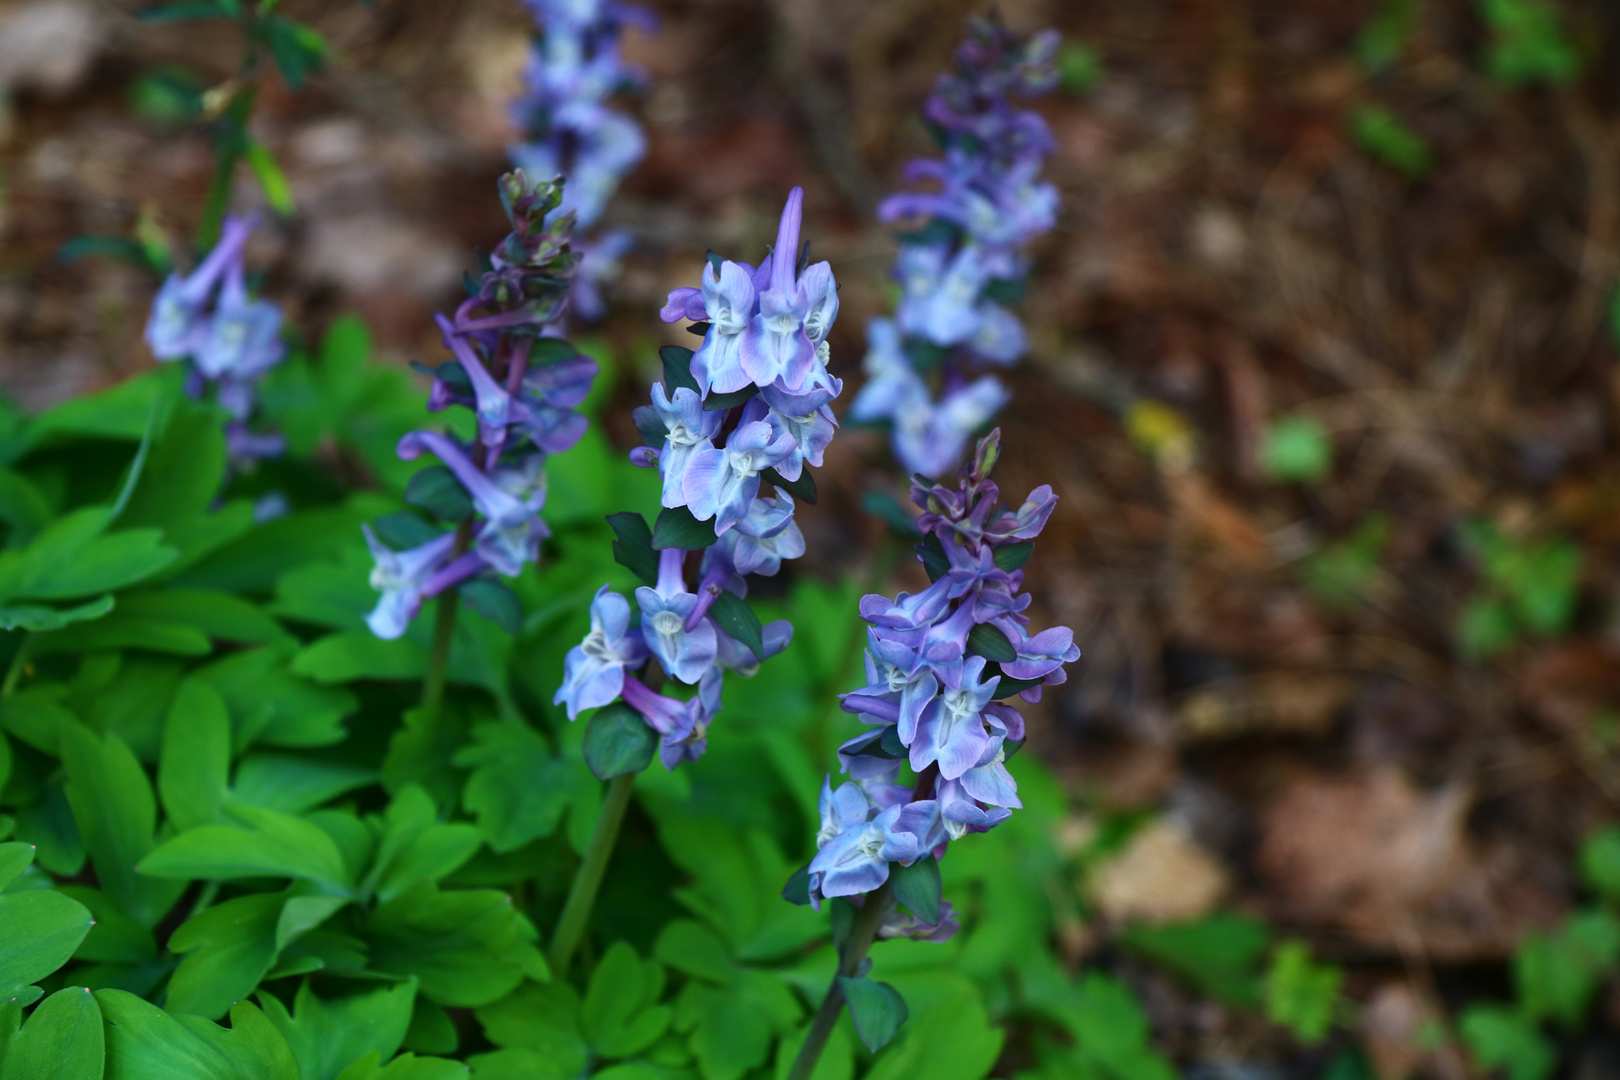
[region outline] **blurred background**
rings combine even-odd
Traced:
[[[1062,500],[1029,571],[1038,625],[1072,624],[1084,653],[1076,676],[1032,711],[1032,743],[1074,797],[1066,844],[1130,822],[1087,885],[1096,913],[1062,945],[1076,965],[1114,949],[1111,927],[1192,921],[1220,908],[1259,917],[1339,969],[1375,1074],[1467,1076],[1469,1065],[1432,1032],[1468,1003],[1525,994],[1524,941],[1551,942],[1553,979],[1586,979],[1567,1075],[1619,1076],[1620,991],[1580,957],[1611,957],[1620,942],[1559,937],[1583,902],[1577,851],[1620,798],[1620,477],[1615,284],[1620,248],[1619,5],[1601,0],[1018,0],[1000,5],[1009,24],[1064,33],[1063,86],[1038,102],[1059,143],[1046,174],[1063,193],[1059,228],[1040,242],[1022,314],[1032,349],[1012,375],[1000,483],[1012,497],[1050,481]],[[750,261],[764,252],[788,187],[807,187],[806,233],[843,285],[832,368],[857,386],[865,320],[889,309],[894,239],[872,214],[907,158],[932,149],[916,112],[979,5],[949,0],[668,0],[655,35],[629,30],[625,52],[651,74],[646,93],[622,103],[647,126],[651,149],[606,213],[637,238],[597,334],[618,357],[622,406],[609,411],[617,444],[637,443],[627,412],[653,376],[657,344],[689,340],[655,318],[668,288],[696,283],[705,248]],[[453,307],[473,251],[506,231],[495,194],[531,24],[519,0],[287,1],[333,48],[326,67],[297,92],[265,79],[251,130],[283,169],[297,213],[258,230],[248,260],[306,341],[345,311],[364,315],[391,363],[441,359],[432,312]],[[140,335],[157,279],[82,237],[165,238],[179,250],[194,233],[214,161],[202,114],[236,68],[238,44],[229,24],[147,24],[122,0],[0,1],[0,389],[31,410],[115,381],[153,363]],[[859,509],[863,492],[896,489],[884,436],[850,429],[832,446],[820,505],[800,515],[811,547],[800,573],[839,577],[866,561],[884,527]],[[1124,959],[1162,1049],[1185,1058],[1263,1059],[1287,1035]],[[241,182],[237,209],[254,210],[261,189]]]

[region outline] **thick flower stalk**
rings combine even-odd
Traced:
[[[924,108],[924,118],[942,148],[943,158],[917,159],[906,167],[904,179],[934,183],[938,190],[893,194],[877,210],[881,221],[912,223],[916,229],[903,235],[894,271],[902,292],[894,318],[876,318],[868,325],[868,352],[862,364],[868,379],[849,412],[851,420],[891,424],[893,451],[910,473],[943,476],[960,462],[970,437],[1005,405],[1009,393],[994,375],[972,373],[984,365],[1010,367],[1027,349],[1023,326],[1004,304],[1021,294],[1029,263],[1023,252],[1031,240],[1053,227],[1058,201],[1056,188],[1037,179],[1044,159],[1055,145],[1044,121],[1036,112],[1015,107],[1013,97],[1041,94],[1057,82],[1055,30],[1021,38],[992,17],[974,20],[957,55],[958,71],[941,77]]]
[[[619,230],[588,236],[624,175],[640,161],[646,150],[645,136],[634,120],[607,107],[612,94],[641,85],[645,75],[620,56],[619,39],[624,25],[635,24],[651,32],[656,22],[649,11],[615,0],[527,0],[539,31],[524,77],[524,89],[514,104],[513,117],[525,137],[508,151],[514,164],[534,176],[565,176],[568,182],[562,209],[574,211],[581,234],[572,244],[579,261],[569,311],[591,321],[603,314],[601,286],[617,274],[618,261],[629,245],[629,235]]]
[[[950,904],[941,899],[937,869],[928,864],[943,858],[951,842],[995,827],[1022,805],[1006,760],[1025,740],[1024,718],[1008,700],[1039,701],[1044,686],[1065,682],[1064,665],[1079,658],[1070,628],[1057,627],[1030,634],[1021,568],[1057,502],[1050,486],[1039,486],[1016,510],[1004,505],[989,475],[999,453],[999,429],[980,441],[973,460],[954,488],[914,481],[911,498],[924,511],[915,523],[924,538],[917,550],[933,584],[917,594],[867,595],[859,608],[868,625],[867,685],[842,696],[843,708],[868,724],[868,730],[840,746],[839,757],[849,781],[822,786],[816,855],[783,895],[818,908],[827,898],[847,898],[861,910],[841,949],[839,973],[814,1021],[791,1077],[808,1077],[873,939],[905,936],[942,942],[958,929]]]
[[[433,430],[410,432],[397,445],[402,460],[431,454],[440,464],[417,474],[406,494],[407,500],[431,512],[444,530],[400,551],[387,546],[368,525],[364,532],[376,564],[370,582],[383,595],[366,621],[377,636],[389,640],[402,636],[424,601],[480,576],[515,576],[538,557],[540,544],[550,533],[540,516],[546,497],[545,459],[577,443],[587,424],[573,409],[584,399],[597,372],[596,363],[559,339],[541,335],[565,304],[575,262],[569,243],[573,215],[558,210],[563,195],[561,181],[531,182],[520,169],[500,178],[500,194],[513,230],[488,259],[483,274],[467,280],[468,296],[450,317],[437,316],[445,347],[454,357],[434,370],[428,408],[466,407],[477,416],[477,435],[469,444]]]
[[[171,273],[157,292],[145,330],[146,341],[159,361],[188,360],[187,393],[198,399],[211,395],[230,417],[225,430],[228,455],[233,469],[240,470],[261,459],[280,455],[285,447],[281,436],[256,432],[249,426],[256,408],[256,389],[263,376],[285,358],[287,348],[280,335],[282,314],[279,308],[269,300],[249,298],[243,255],[254,224],[250,219],[226,216],[218,243],[190,274]]]
[[[627,599],[603,586],[592,606],[592,631],[566,658],[565,680],[554,697],[573,720],[584,710],[622,701],[658,736],[660,758],[668,769],[704,753],[708,729],[720,710],[723,672],[754,673],[761,662],[787,646],[793,629],[785,620],[761,626],[745,603],[748,575],[774,576],[783,561],[804,554],[804,539],[793,518],[796,497],[814,501],[815,489],[805,466],[819,466],[836,427],[829,405],[843,385],[827,371],[827,335],[837,315],[837,286],[827,262],[802,266],[800,239],[803,192],[795,187],[783,211],[775,248],[758,266],[710,257],[700,287],[675,289],[661,313],[665,322],[691,319],[704,340],[698,350],[664,348],[665,381],[651,388],[652,404],[636,409],[635,420],[646,444],[631,453],[633,463],[660,471],[662,513],[651,531],[637,515],[615,515],[616,555],[647,582],[635,592],[636,618]],[[666,695],[645,675],[655,665],[664,680],[695,688],[688,699]]]

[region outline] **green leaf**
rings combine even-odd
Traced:
[[[731,982],[736,970],[731,958],[731,948],[708,927],[689,919],[674,919],[665,925],[655,944],[654,955],[660,960],[684,974],[723,985]]]
[[[1265,1012],[1268,1018],[1287,1027],[1305,1044],[1316,1044],[1324,1038],[1330,1027],[1343,971],[1335,965],[1318,965],[1311,960],[1308,948],[1300,941],[1287,941],[1278,946],[1264,981]]]
[[[655,550],[678,548],[685,550],[703,550],[716,542],[713,520],[699,521],[686,506],[678,506],[661,509],[653,529],[651,543]]]
[[[287,897],[280,893],[256,893],[222,902],[188,919],[169,937],[168,950],[185,955],[170,980],[165,1007],[170,1011],[215,1019],[224,1015],[233,1003],[248,996],[271,969],[277,953],[277,926]]]
[[[456,751],[454,764],[472,769],[463,793],[462,806],[476,817],[485,842],[497,853],[507,853],[554,832],[573,797],[570,769],[532,728],[520,722],[503,721],[477,725],[473,730],[473,744]]]
[[[343,719],[358,709],[358,700],[344,689],[319,687],[294,676],[289,669],[290,648],[263,648],[242,651],[194,670],[190,677],[213,687],[221,695],[231,716],[234,749],[240,750],[257,743],[285,747],[325,746],[344,739]]]
[[[931,924],[939,921],[942,885],[938,862],[930,856],[919,859],[909,866],[891,864],[890,880],[895,897],[923,922]]]
[[[486,1006],[511,992],[529,971],[544,972],[544,963],[534,945],[538,936],[532,925],[515,909],[509,896],[502,892],[478,890],[440,892],[432,883],[422,883],[376,909],[365,931],[371,943],[371,967],[377,971],[420,977],[422,993],[441,1005],[467,1007]]]
[[[107,1075],[122,1080],[270,1080],[300,1080],[298,1065],[284,1040],[259,1010],[243,1002],[230,1011],[231,1028],[222,1028],[199,1018],[177,1018],[131,994],[120,990],[98,990],[94,995],[107,1025]]]
[[[629,1057],[646,1049],[659,1039],[670,1025],[672,1014],[670,1008],[656,1004],[664,985],[663,968],[655,961],[642,961],[630,945],[616,941],[593,970],[583,1002],[580,1015],[582,1028],[590,1044],[598,1055],[613,1058]]]
[[[326,51],[326,45],[322,38],[311,28],[278,16],[273,16],[264,21],[272,56],[278,69],[290,88],[298,90],[309,74],[318,69]]]
[[[46,631],[58,630],[73,623],[102,617],[114,609],[114,598],[110,593],[94,600],[70,608],[60,609],[39,605],[17,604],[0,606],[0,629],[9,630]]]
[[[1464,655],[1470,659],[1483,660],[1500,653],[1511,646],[1518,637],[1517,628],[1510,607],[1506,602],[1491,597],[1475,597],[1465,605],[1459,623],[1459,644]]]
[[[729,409],[744,404],[758,394],[760,388],[756,385],[750,385],[738,391],[727,393],[711,393],[703,399],[703,410],[708,411],[719,411]]]
[[[1620,955],[1620,924],[1612,914],[1600,909],[1577,913],[1555,932],[1530,934],[1520,943],[1515,959],[1515,975],[1520,1007],[1528,1016],[1538,1019],[1553,1019],[1572,1031],[1581,1024],[1595,990],[1613,970]]]
[[[1557,1061],[1555,1049],[1530,1018],[1508,1007],[1474,1004],[1463,1013],[1458,1027],[1464,1041],[1482,1068],[1503,1070],[1508,1080],[1543,1080],[1552,1074]]]
[[[690,372],[690,363],[694,354],[693,350],[678,346],[667,345],[660,348],[659,353],[663,366],[666,393],[672,398],[676,390],[685,387],[697,393],[701,393],[697,383]]]
[[[1260,450],[1260,464],[1266,475],[1276,481],[1307,483],[1317,481],[1327,475],[1332,465],[1332,445],[1326,429],[1312,417],[1295,415],[1280,418],[1270,423],[1262,434]]]
[[[325,999],[316,996],[306,981],[296,993],[292,1014],[277,999],[264,993],[259,997],[269,1020],[283,1036],[299,1066],[303,1080],[334,1080],[348,1067],[373,1052],[382,1060],[391,1059],[401,1046],[410,1023],[417,986],[413,978],[398,984],[344,997]]]
[[[931,533],[916,544],[915,551],[931,581],[936,583],[950,568],[949,560],[937,535]]]
[[[624,512],[608,516],[607,521],[616,538],[612,545],[613,556],[616,562],[632,571],[640,581],[649,586],[655,586],[658,576],[658,557],[652,546],[652,533],[642,516],[636,513]]]
[[[1580,74],[1580,55],[1564,31],[1559,7],[1545,0],[1480,0],[1479,7],[1492,32],[1485,65],[1494,79],[1510,87],[1542,81],[1559,87],[1574,82]]]
[[[864,978],[841,977],[837,978],[856,1031],[863,1045],[871,1052],[876,1053],[891,1041],[908,1018],[909,1011],[904,1000],[891,985]]]
[[[264,193],[266,201],[277,214],[283,217],[292,217],[297,211],[288,178],[268,148],[254,139],[248,143],[245,154],[248,165]]]
[[[59,684],[43,683],[34,685],[0,699],[0,727],[23,742],[52,757],[60,756],[61,731],[64,725],[75,720],[74,714],[60,703],[69,689]]]
[[[1362,105],[1355,108],[1349,116],[1349,126],[1354,142],[1365,152],[1382,164],[1412,179],[1421,178],[1433,169],[1433,152],[1428,142],[1390,110],[1376,105]]]
[[[774,1038],[793,1028],[802,1010],[785,985],[773,975],[741,968],[732,984],[718,987],[701,982],[688,982],[678,999],[675,1011],[676,1030],[691,1033],[689,1043],[707,1080],[736,1080],[766,1061]]]
[[[481,838],[476,827],[465,823],[438,824],[435,804],[420,787],[413,784],[404,787],[395,795],[386,812],[384,833],[368,881],[375,881],[377,897],[385,902],[420,883],[440,880],[465,863],[479,849]]]
[[[989,623],[982,623],[974,626],[967,635],[967,647],[969,652],[998,663],[1007,663],[1016,660],[1018,655],[1016,649],[1003,631]]]
[[[796,480],[789,480],[784,477],[774,468],[767,468],[760,473],[761,477],[776,488],[787,492],[796,500],[812,505],[817,503],[818,495],[816,483],[808,468],[804,469]]]
[[[144,9],[136,13],[136,17],[142,21],[153,22],[166,22],[218,18],[231,18],[231,14],[216,0],[196,0],[196,2],[180,2]]]
[[[472,516],[473,508],[471,497],[448,467],[443,465],[430,465],[414,473],[407,485],[404,498],[407,503],[424,509],[446,524],[458,524]]]
[[[377,782],[378,774],[373,770],[324,758],[271,753],[253,753],[244,758],[238,767],[230,797],[236,802],[290,814],[298,814],[315,808],[342,794]]]
[[[720,629],[749,649],[758,661],[764,660],[763,628],[758,617],[742,598],[731,592],[723,591],[710,608],[710,614]]]
[[[281,877],[307,880],[337,892],[345,892],[349,885],[342,856],[331,837],[309,821],[270,810],[233,804],[227,813],[245,826],[207,825],[194,828],[162,844],[141,860],[138,869],[143,874],[161,878],[217,880],[258,876]]]
[[[496,579],[485,577],[473,579],[462,584],[459,588],[460,596],[478,613],[496,624],[509,635],[519,634],[523,621],[522,607],[519,597],[511,588]]]
[[[1121,940],[1130,949],[1164,965],[1204,993],[1239,1006],[1248,1007],[1259,1003],[1260,985],[1256,969],[1271,941],[1265,925],[1240,914],[1217,912],[1197,921],[1159,925],[1145,924],[1126,927]]]
[[[82,905],[62,894],[48,889],[33,889],[25,891],[0,894],[0,925],[7,929],[0,937],[0,1000],[16,997],[22,989],[46,977],[66,963],[89,932],[92,922],[90,912]]]
[[[20,875],[34,861],[34,849],[32,845],[20,842],[0,843],[0,890],[2,890]]]
[[[1589,836],[1583,844],[1579,856],[1582,875],[1588,885],[1602,897],[1612,902],[1620,901],[1620,827],[1611,825],[1598,830]]]
[[[406,638],[390,641],[380,640],[368,630],[353,630],[323,637],[302,649],[293,659],[291,669],[293,673],[321,684],[347,683],[363,679],[406,680],[420,678],[426,666],[426,652],[421,646]]]
[[[74,960],[112,964],[141,965],[155,962],[159,953],[152,932],[121,912],[106,894],[96,889],[71,885],[58,887],[59,891],[85,906],[90,912],[95,924],[74,954]]]
[[[77,723],[67,723],[62,730],[62,755],[68,778],[67,796],[102,889],[132,918],[144,926],[153,926],[171,907],[185,886],[185,882],[159,882],[137,875],[136,864],[152,848],[156,822],[156,802],[144,771],[125,743],[114,734],[99,738]]]
[[[593,775],[604,781],[622,775],[640,772],[647,768],[658,748],[660,740],[641,715],[623,702],[615,702],[598,710],[589,721],[584,742],[585,760]]]
[[[589,1051],[580,1024],[581,1003],[577,992],[566,983],[556,981],[543,984],[525,982],[500,1000],[477,1009],[476,1016],[487,1038],[510,1055],[533,1055],[533,1061],[554,1067],[559,1080],[568,1080],[579,1075],[587,1066]],[[511,1074],[525,1080],[531,1075],[546,1076],[544,1072]],[[475,1065],[483,1076],[483,1067],[475,1060]]]
[[[993,554],[993,560],[998,569],[1009,572],[1019,569],[1029,561],[1034,549],[1034,541],[1023,541],[995,547]]]
[[[169,821],[179,831],[214,822],[225,799],[231,759],[231,723],[222,697],[206,683],[188,679],[181,684],[167,715],[157,785]]]
[[[468,1067],[460,1062],[439,1058],[425,1057],[419,1058],[411,1053],[403,1053],[385,1066],[379,1068],[377,1051],[373,1051],[340,1074],[338,1080],[464,1080],[469,1074]]]
[[[1363,27],[1356,39],[1354,49],[1364,69],[1371,74],[1378,74],[1390,68],[1400,57],[1412,33],[1419,7],[1418,0],[1383,0],[1377,12]]]
[[[69,987],[53,994],[36,1007],[28,1021],[11,1040],[4,1053],[4,1076],[9,1080],[32,1080],[37,1077],[52,1080],[102,1080],[105,1054],[105,1042],[101,1012],[89,990],[80,987]]]

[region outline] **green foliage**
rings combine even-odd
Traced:
[[[1525,636],[1552,637],[1565,631],[1574,614],[1582,552],[1573,541],[1559,538],[1538,542],[1519,542],[1508,537],[1490,521],[1474,520],[1464,524],[1461,535],[1464,545],[1479,565],[1484,581],[1460,614],[1458,633],[1460,648],[1470,658],[1483,659],[1503,651]]]
[[[1349,115],[1349,129],[1355,144],[1380,163],[1411,179],[1419,179],[1433,168],[1433,151],[1426,140],[1392,111],[1381,106],[1368,104],[1356,107]]]
[[[1304,559],[1299,567],[1300,578],[1312,594],[1329,607],[1346,608],[1369,597],[1377,579],[1382,552],[1388,541],[1391,528],[1389,517],[1374,512],[1359,522],[1351,536],[1328,546]]]
[[[1363,68],[1370,74],[1380,74],[1396,64],[1405,49],[1414,28],[1420,8],[1420,0],[1383,0],[1372,18],[1364,25],[1355,42],[1354,51]]]
[[[1202,992],[1240,1006],[1253,1006],[1260,1002],[1261,988],[1258,966],[1270,944],[1270,936],[1263,924],[1239,914],[1218,912],[1192,922],[1161,925],[1140,925],[1127,928],[1121,937],[1125,946],[1166,966]]]
[[[1486,69],[1495,80],[1510,86],[1539,82],[1566,86],[1580,75],[1581,60],[1573,44],[1565,34],[1559,9],[1551,0],[1477,0],[1480,13],[1491,33],[1485,60]]]
[[[1103,72],[1103,63],[1100,54],[1093,48],[1081,42],[1069,41],[1063,43],[1058,56],[1058,66],[1061,86],[1064,91],[1076,97],[1084,97],[1094,89]]]
[[[1278,481],[1309,483],[1322,479],[1332,467],[1332,446],[1327,432],[1318,421],[1306,416],[1295,415],[1281,418],[1268,425],[1263,435],[1260,451],[1261,465],[1267,476]]]
[[[1487,1005],[1474,1005],[1464,1012],[1458,1025],[1461,1035],[1479,1064],[1488,1069],[1501,1069],[1508,1080],[1542,1080],[1551,1074],[1557,1059],[1553,1046],[1530,1017],[1511,1009]]]
[[[1331,1024],[1343,973],[1337,966],[1318,964],[1311,960],[1308,948],[1302,942],[1288,941],[1278,946],[1265,977],[1264,991],[1266,1016],[1273,1021],[1287,1027],[1303,1042],[1310,1044],[1318,1043],[1325,1037]]]

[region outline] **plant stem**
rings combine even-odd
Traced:
[[[0,697],[9,697],[14,691],[26,667],[35,639],[31,631],[24,631],[24,636],[0,686]]]
[[[890,884],[886,882],[878,890],[870,894],[858,914],[842,951],[838,968],[829,988],[814,1017],[786,1080],[809,1080],[844,1005],[844,998],[839,977],[854,977],[875,938],[878,927],[890,905],[891,893]]]
[[[217,157],[215,171],[207,195],[198,234],[198,249],[205,253],[217,243],[228,204],[233,176],[247,143],[246,125],[255,97],[256,87],[250,84],[236,91],[226,108],[221,121],[223,128],[217,138]]]
[[[609,782],[601,811],[582,861],[576,873],[554,934],[548,959],[553,975],[559,977],[564,974],[581,939],[631,798],[635,774],[627,773],[615,777]]]
[[[445,689],[449,659],[459,598],[459,590],[452,588],[442,593],[437,600],[433,641],[423,690],[422,707],[430,717],[437,714],[442,703]]]

